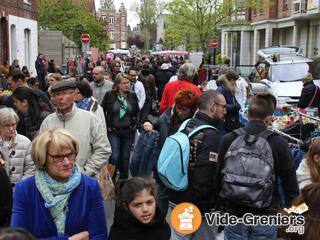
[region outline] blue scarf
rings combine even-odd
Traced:
[[[65,235],[65,225],[68,200],[73,190],[80,184],[81,178],[81,171],[79,166],[75,165],[73,169],[72,176],[65,182],[57,181],[53,179],[43,170],[37,168],[35,175],[35,180],[36,186],[41,195],[45,202],[45,206],[49,211],[51,215],[56,226],[58,235],[61,236]]]
[[[88,110],[89,106],[91,102],[91,97],[86,97],[88,98],[85,98],[82,100],[76,103],[77,107],[84,110]]]

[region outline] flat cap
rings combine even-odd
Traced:
[[[72,80],[71,78],[69,79],[63,80],[52,86],[50,90],[51,93],[56,93],[63,90],[71,89],[75,89],[76,87],[75,79],[73,78]]]

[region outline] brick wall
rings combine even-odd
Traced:
[[[284,18],[289,17],[291,16],[292,8],[292,1],[290,0],[278,0],[278,18]]]
[[[263,1],[262,11],[258,10],[260,9],[254,10],[252,10],[251,14],[252,18],[252,22],[256,22],[264,20],[273,19],[277,18],[277,14],[278,14],[277,10],[278,4],[278,0],[269,0],[267,1]]]
[[[1,15],[3,10],[6,16],[11,15],[29,19],[34,20],[36,21],[37,17],[37,1],[31,1],[30,0],[31,4],[24,3],[24,1],[28,2],[26,1],[28,0],[0,0],[0,5]]]

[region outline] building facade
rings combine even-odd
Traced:
[[[262,48],[278,45],[288,45],[297,46],[302,49],[302,54],[310,58],[314,59],[319,57],[318,47],[320,44],[320,5],[318,0],[278,0],[276,1],[263,1],[263,5],[259,10],[247,9],[239,9],[233,13],[230,20],[230,24],[224,25],[221,30],[221,55],[226,56],[230,58],[233,66],[238,65],[251,65],[256,63],[257,59],[257,51]]]
[[[36,75],[35,66],[35,62],[38,52],[38,34],[37,13],[37,1],[31,0],[0,0],[0,17],[1,21],[0,30],[0,62],[7,61],[9,65],[14,59],[18,59],[21,67],[26,66],[28,67],[32,75]]]
[[[105,24],[105,30],[107,31],[110,38],[111,43],[110,48],[113,49],[126,49],[128,48],[127,43],[128,34],[127,21],[127,11],[124,5],[124,3],[121,3],[121,5],[118,11],[116,9],[113,3],[113,1],[107,1],[101,0],[100,7],[98,10],[98,16],[104,20]]]

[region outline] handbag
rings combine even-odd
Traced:
[[[107,164],[102,167],[99,173],[99,183],[103,199],[106,200],[112,196],[114,191],[114,184],[112,180],[112,177],[115,171],[115,166],[110,164]]]
[[[160,115],[160,106],[159,101],[155,100],[152,101],[151,110],[151,115],[155,117],[161,116]]]

